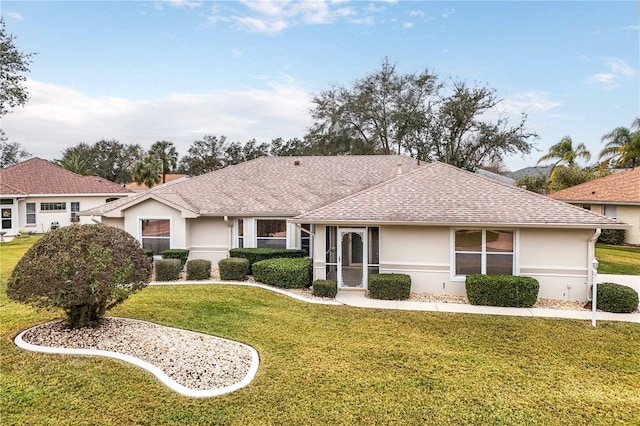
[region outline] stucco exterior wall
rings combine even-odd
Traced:
[[[632,229],[627,229],[625,235],[625,243],[631,244],[640,245],[640,206],[626,205],[617,206],[617,219],[623,222],[632,225]]]
[[[141,228],[140,219],[169,219],[171,225],[170,248],[175,249],[186,249],[186,219],[182,218],[180,211],[167,206],[154,200],[147,200],[131,207],[125,211],[124,225],[124,229],[141,242]]]
[[[201,217],[196,219],[187,219],[186,224],[187,235],[186,240],[186,248],[190,250],[189,259],[203,259],[210,260],[215,268],[219,260],[228,257],[228,253],[230,246],[233,220],[229,218],[229,222],[225,222],[223,217]]]

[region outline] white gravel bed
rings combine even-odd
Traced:
[[[409,300],[423,302],[448,303],[470,304],[466,296],[442,295],[427,293],[411,293]],[[583,302],[566,301],[553,299],[544,299],[538,298],[533,307],[536,308],[548,308],[566,310],[590,310],[590,308],[585,307],[585,303]]]
[[[225,388],[241,382],[249,373],[252,363],[252,353],[248,347],[240,343],[205,334],[168,327],[143,321],[110,317],[102,319],[98,328],[67,329],[62,321],[47,323],[28,330],[21,338],[26,342],[33,345],[59,348],[92,349],[115,352],[138,358],[157,367],[173,380],[181,385],[193,390],[205,390]]]

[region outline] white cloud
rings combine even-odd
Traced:
[[[139,143],[146,149],[157,140],[164,139],[174,142],[180,154],[184,155],[193,141],[202,138],[205,134],[224,135],[230,140],[244,142],[254,138],[260,142],[268,142],[277,137],[288,138],[303,137],[310,123],[309,110],[311,106],[309,90],[293,85],[287,75],[283,75],[283,82],[270,82],[267,89],[250,89],[239,91],[225,91],[207,94],[174,93],[163,99],[137,101],[121,98],[95,98],[71,88],[31,80],[27,81],[31,98],[24,108],[18,108],[3,118],[3,129],[11,141],[19,142],[28,151],[37,156],[48,159],[60,158],[62,150],[81,142],[93,143],[101,139],[115,139],[128,144]]]
[[[608,69],[608,72],[602,72],[594,74],[588,78],[588,83],[595,84],[606,90],[611,90],[619,87],[623,81],[632,80],[636,78],[638,73],[637,70],[632,67],[623,60],[622,59],[609,57],[604,59],[603,63],[604,67]]]
[[[561,102],[551,100],[549,96],[546,92],[538,91],[532,91],[515,93],[504,98],[495,108],[497,111],[506,113],[512,115],[518,115],[524,113],[547,112],[561,105]]]
[[[403,28],[412,28],[415,24],[411,22],[404,22],[402,25]]]
[[[451,16],[455,13],[455,9],[453,8],[447,8],[445,9],[444,9],[441,15],[442,18],[447,18]]]
[[[5,12],[4,15],[10,18],[21,21],[23,20],[23,18],[21,14],[16,12]]]
[[[411,16],[415,16],[422,17],[424,16],[424,11],[420,10],[413,10],[409,12],[410,17]]]

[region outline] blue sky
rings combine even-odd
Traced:
[[[191,143],[207,134],[224,135],[230,140],[268,142],[277,137],[303,137],[310,123],[311,96],[335,83],[346,85],[378,68],[386,56],[404,73],[428,69],[445,79],[452,78],[491,87],[502,100],[495,111],[507,114],[515,125],[522,113],[528,114],[528,129],[539,134],[538,150],[523,158],[516,156],[508,158],[505,165],[513,170],[532,164],[565,135],[586,144],[596,158],[602,147],[601,136],[619,126],[628,126],[640,114],[638,1],[494,1],[243,1],[2,1],[0,5],[7,31],[17,37],[15,43],[21,51],[36,52],[27,84],[32,100],[2,119],[2,126],[10,141],[18,142],[36,156],[57,160],[66,147],[108,139],[141,144],[145,149],[158,139],[173,141],[183,156]]]

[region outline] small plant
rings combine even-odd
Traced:
[[[334,298],[337,294],[337,282],[334,280],[322,280],[318,279],[313,282],[312,294],[319,297],[323,297]]]
[[[47,233],[32,246],[18,262],[8,282],[7,291],[8,298],[40,308],[63,308],[66,314],[68,325],[73,328],[97,325],[106,311],[127,299],[129,295],[138,291],[146,286],[151,278],[152,266],[138,241],[126,232],[120,229],[104,225],[87,224],[60,228]]]
[[[245,281],[249,272],[249,260],[245,258],[233,257],[229,257],[231,258],[221,259],[218,264],[221,280],[241,281]]]
[[[623,229],[602,229],[601,234],[598,239],[598,242],[611,245],[620,245],[624,243],[625,239],[626,231]]]
[[[185,266],[189,255],[189,250],[183,249],[169,249],[163,251],[160,253],[163,259],[179,259],[181,262],[181,268]]]
[[[176,281],[180,279],[180,275],[182,268],[181,263],[179,259],[162,259],[154,262],[155,270],[155,277],[156,281]]]
[[[466,276],[466,291],[469,302],[473,305],[478,305],[508,307],[532,307],[535,303],[537,299],[539,288],[539,282],[533,278],[507,275],[491,275],[471,274]]]
[[[195,259],[187,261],[186,266],[186,276],[187,280],[205,280],[211,278],[211,261],[202,259]]]
[[[230,257],[239,257],[248,259],[250,263],[249,274],[252,274],[252,265],[257,262],[264,260],[278,258],[298,258],[303,257],[303,251],[295,249],[283,249],[261,248],[236,248],[229,251]]]
[[[596,304],[598,309],[609,312],[618,313],[632,313],[638,309],[639,299],[638,293],[632,288],[622,285],[614,283],[602,283],[597,285],[597,299]]]
[[[369,276],[368,283],[369,296],[374,299],[389,300],[401,300],[408,299],[410,295],[411,285],[411,276],[404,274],[397,274],[390,273],[386,274],[373,274]]]
[[[311,286],[312,282],[312,260],[308,258],[277,258],[275,259],[269,259],[258,262],[253,265],[253,275],[256,280],[267,284],[285,288],[305,288]]]

